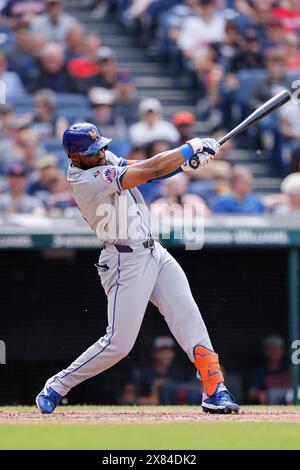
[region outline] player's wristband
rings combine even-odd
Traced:
[[[186,162],[187,160],[187,162],[194,156],[194,152],[192,148],[189,144],[185,144],[180,147],[180,150]]]

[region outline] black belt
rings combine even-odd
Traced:
[[[114,245],[119,253],[131,253],[133,252],[133,248],[128,245],[120,245],[116,244]],[[148,249],[153,249],[155,244],[154,239],[152,239],[152,238],[148,240],[142,243],[142,244],[145,249],[150,248]]]

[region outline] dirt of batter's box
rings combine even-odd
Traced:
[[[247,409],[247,407],[238,415],[213,415],[203,414],[199,408],[162,407],[154,408],[130,408],[125,410],[121,408],[108,409],[90,409],[77,407],[79,409],[69,408],[59,409],[52,415],[43,415],[36,411],[10,410],[7,408],[2,411],[0,407],[0,424],[43,424],[47,423],[60,424],[105,424],[154,423],[154,424],[175,422],[180,423],[231,422],[273,422],[300,423],[300,409],[269,409],[265,407],[253,409]]]

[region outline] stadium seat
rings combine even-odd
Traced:
[[[237,76],[239,83],[240,87],[237,91],[236,96],[237,101],[242,104],[245,103],[249,103],[249,100],[252,98],[258,84],[262,80],[266,77],[266,71],[262,69],[254,69],[252,70],[243,70],[238,72]]]
[[[69,107],[72,106],[81,106],[85,107],[88,106],[88,100],[85,95],[78,94],[72,93],[61,93],[59,94],[58,95],[58,101],[57,105],[60,109],[61,108],[65,106]]]

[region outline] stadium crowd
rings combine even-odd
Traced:
[[[0,81],[5,84],[6,101],[0,107],[0,214],[27,213],[73,216],[77,211],[64,176],[68,162],[63,152],[60,141],[64,128],[79,120],[90,120],[114,141],[109,149],[121,156],[141,160],[178,145],[195,135],[195,123],[200,120],[210,122],[213,135],[218,137],[263,102],[283,88],[290,88],[300,71],[300,0],[131,0],[91,0],[91,15],[95,20],[113,11],[128,29],[128,34],[139,32],[145,44],[145,52],[169,65],[178,83],[194,88],[198,104],[196,114],[183,110],[174,115],[171,122],[165,120],[163,106],[156,98],[139,99],[134,75],[120,67],[114,50],[106,46],[99,32],[88,29],[65,10],[62,0],[0,0]],[[163,206],[173,203],[205,204],[207,214],[254,214],[267,213],[284,214],[300,210],[300,134],[299,130],[300,108],[293,101],[240,138],[223,146],[220,158],[203,170],[187,172],[178,176],[175,182],[150,182],[141,188],[147,203],[160,202]],[[233,167],[227,160],[234,148],[261,149],[268,157],[271,173],[284,177],[281,194],[265,197],[255,194],[255,179],[249,168],[239,165]]]

